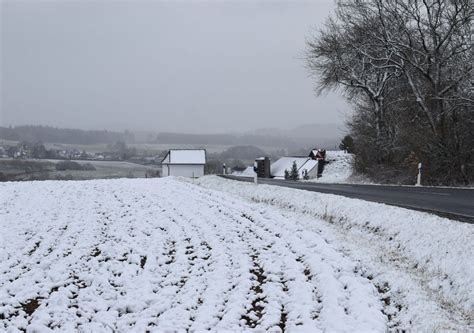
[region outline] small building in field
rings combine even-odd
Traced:
[[[206,163],[206,151],[203,149],[170,149],[160,164],[162,164],[162,174],[164,177],[169,176],[198,177],[204,176],[204,167]]]

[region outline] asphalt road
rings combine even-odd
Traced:
[[[430,187],[400,186],[370,185],[340,184],[328,184],[301,182],[284,180],[266,179],[259,178],[259,184],[266,184],[293,188],[310,191],[340,195],[347,197],[388,204],[416,210],[430,212],[445,217],[470,223],[474,223],[474,189]],[[230,176],[222,176],[223,178],[249,182],[253,182],[253,178]]]

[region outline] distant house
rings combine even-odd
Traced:
[[[206,162],[206,151],[203,149],[173,149],[168,151],[168,152],[162,161],[162,172],[163,176],[174,176],[195,177],[199,177],[204,175],[204,166]]]
[[[271,171],[271,176],[278,179],[285,179],[285,170],[290,171],[294,162],[295,162],[298,170],[299,178],[303,179],[304,175],[307,174],[309,178],[315,178],[317,175],[317,169],[318,161],[314,160],[309,157],[282,157],[270,165],[270,169]]]
[[[326,152],[326,150],[324,149],[316,149],[316,148],[310,151],[309,157],[314,160],[325,160]]]

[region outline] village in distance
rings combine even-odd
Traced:
[[[142,133],[103,131],[89,131],[74,129],[62,129],[39,126],[18,126],[11,128],[0,128],[0,181],[35,180],[73,180],[123,178],[150,178],[170,175],[196,177],[206,174],[233,174],[253,177],[253,165],[257,158],[268,157],[272,163],[279,161],[275,166],[274,177],[283,178],[285,170],[290,171],[295,161],[299,172],[299,179],[316,178],[317,174],[316,164],[306,163],[314,149],[333,150],[338,157],[340,149],[347,148],[341,141],[345,134],[341,129],[335,131],[340,135],[313,140],[300,136],[293,136],[289,133],[282,133],[276,138],[264,133],[260,135],[257,130],[251,135],[195,135],[172,133]],[[174,150],[182,154],[188,150],[188,155],[183,157],[179,164],[195,165],[196,173],[184,171],[168,172],[169,163],[163,162],[168,153]],[[202,151],[203,156],[195,159],[192,150]],[[182,166],[174,168],[187,168]]]

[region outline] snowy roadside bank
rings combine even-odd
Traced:
[[[354,171],[352,166],[354,155],[352,154],[346,153],[343,151],[327,151],[326,155],[326,159],[327,163],[325,166],[324,171],[321,178],[316,178],[308,180],[309,182],[326,183],[371,183],[368,179],[363,178],[362,176],[354,177],[353,175]]]
[[[409,277],[423,289],[433,306],[442,308],[451,314],[472,323],[474,319],[474,268],[472,256],[474,252],[474,226],[442,218],[425,213],[374,203],[332,195],[309,192],[265,185],[257,185],[227,180],[216,177],[203,177],[196,183],[202,186],[234,194],[253,202],[268,204],[288,211],[321,218],[335,231],[351,250],[353,256],[370,266],[381,275],[385,274],[373,261],[378,260],[385,265],[387,269],[393,268],[395,275],[382,277],[391,280],[393,290],[395,284],[412,306],[416,306],[417,299],[414,294],[410,295],[410,288],[392,278],[401,272]]]

